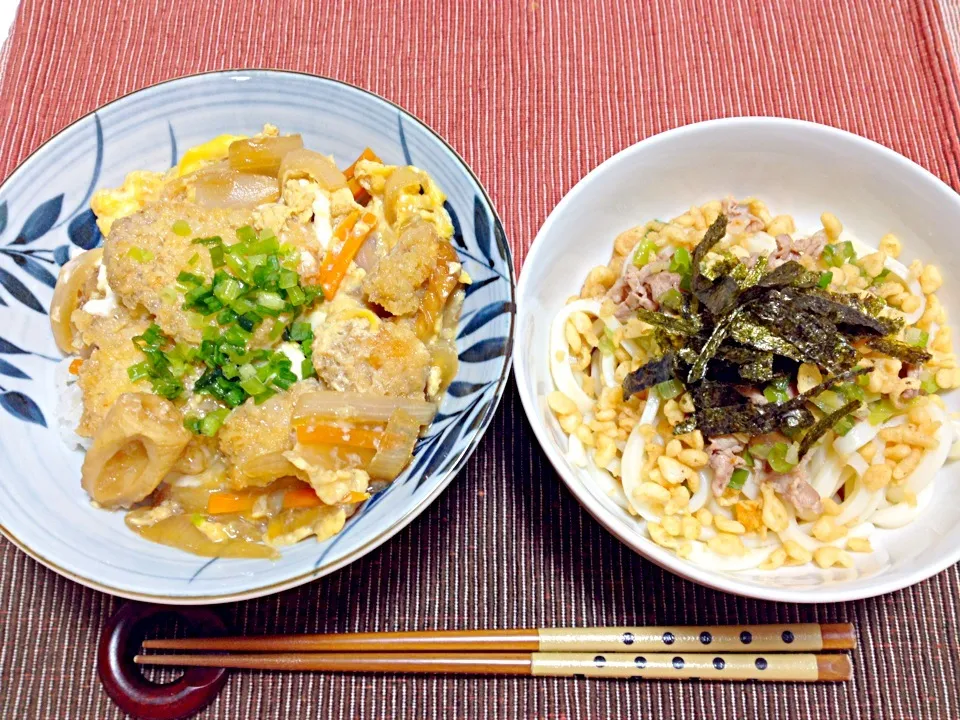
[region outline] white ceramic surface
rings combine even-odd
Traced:
[[[938,294],[954,323],[960,316],[960,294],[951,281],[960,271],[957,233],[960,226],[960,196],[933,175],[897,153],[853,134],[816,124],[775,118],[734,118],[689,125],[649,138],[615,155],[588,174],[562,199],[540,230],[525,261],[518,286],[518,328],[513,362],[522,402],[539,440],[554,467],[584,507],[617,537],[646,558],[683,577],[728,592],[770,600],[807,603],[844,601],[888,593],[926,579],[960,560],[960,504],[955,500],[960,481],[960,465],[947,465],[937,476],[931,500],[914,523],[897,530],[878,531],[874,538],[877,554],[857,556],[857,572],[814,569],[729,573],[690,563],[644,537],[641,524],[597,489],[588,476],[565,460],[566,438],[544,400],[552,388],[547,354],[549,329],[553,316],[580,287],[590,268],[608,262],[616,234],[649,219],[673,217],[693,205],[727,196],[763,198],[774,213],[792,213],[801,231],[817,229],[821,212],[831,210],[856,237],[875,246],[882,235],[891,232],[903,240],[905,264],[916,258],[939,264],[946,282]],[[945,397],[952,411],[958,407],[956,394]]]
[[[69,578],[114,595],[171,603],[198,604],[254,597],[292,587],[336,570],[386,541],[420,514],[452,480],[477,445],[499,402],[508,374],[514,319],[513,265],[501,225],[482,186],[460,157],[434,132],[394,104],[355,87],[324,78],[296,73],[257,70],[209,73],[166,82],[123,97],[78,120],[38,149],[0,186],[0,531],[34,558]],[[428,171],[448,196],[447,208],[455,224],[454,245],[474,283],[468,288],[457,343],[461,366],[432,425],[418,443],[410,466],[398,479],[365,503],[339,534],[321,544],[311,539],[284,549],[279,560],[206,559],[146,541],[125,528],[122,513],[93,509],[79,483],[82,454],[63,445],[56,429],[55,370],[60,359],[46,315],[58,269],[72,253],[99,245],[101,238],[88,204],[94,188],[118,186],[128,172],[137,169],[163,170],[176,163],[184,150],[222,133],[254,133],[266,122],[303,135],[305,146],[333,155],[345,167],[368,145],[390,164],[414,164]]]

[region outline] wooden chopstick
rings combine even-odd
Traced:
[[[277,635],[271,636],[168,639],[145,640],[142,647],[150,649],[261,652],[315,652],[366,653],[444,651],[482,652],[715,652],[738,653],[839,650],[856,648],[856,633],[850,623],[830,624],[801,624],[722,626],[615,627],[399,632],[336,634]]]
[[[435,652],[414,654],[383,653],[379,654],[290,653],[280,654],[196,655],[138,655],[133,659],[137,664],[194,667],[212,667],[288,671],[420,673],[450,674],[614,678],[741,680],[810,682],[833,682],[850,680],[852,673],[850,658],[843,654],[820,655],[808,653],[783,654],[639,653],[461,653]]]

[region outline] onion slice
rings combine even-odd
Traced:
[[[254,137],[235,141],[228,146],[228,158],[230,166],[236,171],[266,175],[276,178],[282,161],[286,154],[303,147],[302,136],[297,134],[274,137]]]
[[[55,342],[61,351],[68,354],[79,352],[80,348],[75,340],[71,316],[80,303],[81,294],[90,278],[97,273],[103,256],[103,247],[83,252],[68,262],[61,268],[55,288],[50,309],[50,320]]]
[[[277,200],[279,195],[276,179],[267,175],[244,173],[218,166],[197,172],[194,184],[196,204],[206,208],[217,208],[250,207]]]
[[[389,421],[395,411],[402,410],[416,420],[422,426],[427,425],[432,421],[437,409],[434,403],[415,399],[374,395],[366,393],[319,390],[302,394],[299,398],[292,416],[294,422],[317,418],[348,420],[356,422],[378,422]]]
[[[411,459],[414,447],[420,431],[420,423],[416,418],[402,409],[398,409],[391,416],[380,440],[376,455],[372,459],[368,468],[368,474],[372,479],[392,481],[401,473]]]
[[[305,179],[314,181],[323,189],[331,192],[347,186],[347,180],[331,159],[319,153],[304,148],[300,148],[291,151],[284,155],[279,170],[279,178],[280,188],[284,187],[287,181],[293,179]]]

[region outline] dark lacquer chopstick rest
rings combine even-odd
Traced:
[[[202,607],[176,608],[166,606],[127,602],[109,620],[103,630],[98,647],[97,668],[103,687],[119,708],[137,720],[179,720],[193,715],[211,703],[219,693],[227,679],[227,671],[223,668],[188,668],[184,675],[171,683],[161,684],[153,682],[143,676],[142,667],[134,663],[133,657],[138,653],[147,631],[165,618],[175,616],[185,623],[191,635],[228,635],[228,628],[220,616],[210,609]]]

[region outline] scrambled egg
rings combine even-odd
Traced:
[[[116,220],[133,214],[158,195],[166,181],[166,173],[147,171],[133,171],[127,175],[122,186],[115,189],[101,189],[95,192],[91,200],[91,208],[96,216],[99,229],[104,236],[108,235],[113,224]]]
[[[108,235],[113,224],[118,219],[129,216],[143,208],[147,203],[157,199],[166,184],[172,180],[189,174],[210,163],[225,159],[228,155],[229,144],[237,140],[244,139],[248,136],[224,134],[186,151],[177,166],[166,172],[159,172],[139,170],[128,173],[121,187],[113,189],[106,188],[96,191],[91,200],[91,208],[96,216],[98,226],[104,237]],[[264,128],[264,134],[269,134],[269,126]]]
[[[421,177],[420,186],[423,192],[412,191],[402,192],[395,203],[396,226],[400,227],[417,215],[433,226],[441,238],[449,241],[453,235],[453,226],[449,216],[444,207],[446,196],[429,175],[415,167],[410,167]],[[382,195],[387,179],[398,167],[386,165],[374,161],[362,160],[357,163],[354,173],[361,185],[373,195]]]

